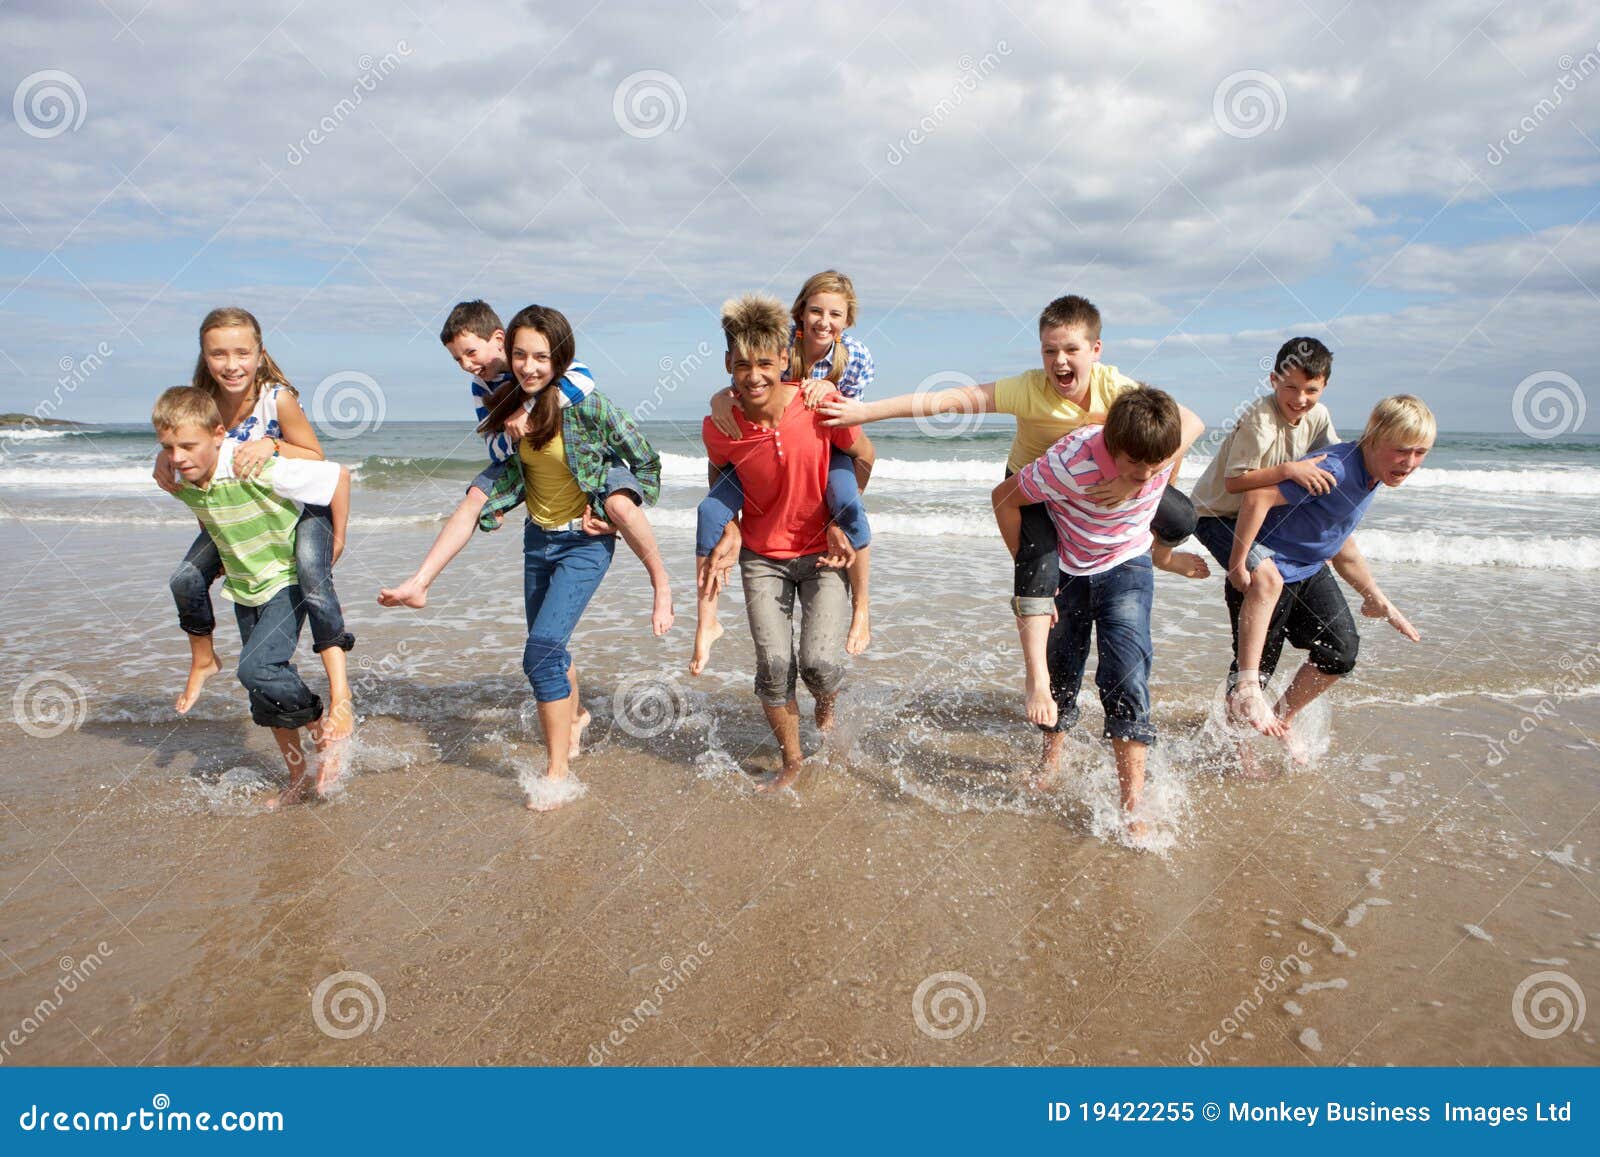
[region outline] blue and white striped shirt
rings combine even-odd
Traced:
[[[585,364],[574,360],[566,374],[555,384],[560,392],[559,406],[563,409],[582,402],[594,388],[593,374]],[[510,372],[506,371],[490,382],[474,375],[471,380],[471,390],[475,405],[476,420],[480,425],[488,416],[487,400],[507,383],[515,380]],[[516,454],[515,442],[502,432],[485,435],[486,445],[492,462],[497,464]]]

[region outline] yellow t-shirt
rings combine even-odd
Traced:
[[[535,451],[525,438],[518,443],[518,454],[523,473],[528,513],[534,522],[547,530],[581,517],[588,502],[567,465],[562,434],[559,427],[554,437],[544,446]]]
[[[1137,383],[1105,363],[1095,363],[1091,372],[1086,408],[1077,405],[1059,394],[1042,367],[995,382],[995,412],[1014,414],[1017,426],[1007,465],[1015,473],[1044,454],[1059,439],[1083,425],[1103,422],[1113,400],[1126,389],[1137,388]]]

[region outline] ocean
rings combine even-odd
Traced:
[[[575,770],[590,795],[542,821],[518,807],[517,772],[541,764],[532,700],[522,675],[521,539],[516,527],[476,537],[416,613],[379,609],[375,593],[409,575],[484,457],[467,423],[390,423],[324,449],[354,472],[350,542],[334,577],[358,645],[350,660],[360,724],[353,774],[332,804],[264,817],[257,801],[281,773],[230,672],[213,679],[187,718],[172,712],[188,655],[165,584],[196,530],[191,516],[149,480],[154,438],[142,425],[0,434],[1,686],[12,688],[0,861],[6,953],[27,968],[109,935],[137,999],[85,998],[107,1054],[171,1062],[585,1060],[647,972],[703,943],[744,998],[723,1002],[704,980],[681,1000],[677,1032],[651,1026],[611,1061],[753,1063],[1180,1063],[1264,965],[1300,941],[1327,985],[1297,1015],[1269,1009],[1206,1056],[1233,1062],[1579,1063],[1593,1032],[1540,1052],[1526,1034],[1484,1036],[1482,1008],[1500,1009],[1536,959],[1600,988],[1600,903],[1593,892],[1600,712],[1599,438],[1447,433],[1411,481],[1380,493],[1357,538],[1384,589],[1423,634],[1419,645],[1363,618],[1360,665],[1308,715],[1316,759],[1299,769],[1255,739],[1282,778],[1264,785],[1229,779],[1235,756],[1218,720],[1229,647],[1219,568],[1203,581],[1157,575],[1150,805],[1160,854],[1137,856],[1114,842],[1115,785],[1089,675],[1066,787],[1043,801],[1018,789],[1038,742],[1024,720],[1007,559],[987,506],[1010,440],[1009,418],[929,437],[908,421],[869,426],[879,460],[866,496],[874,531],[872,648],[852,664],[837,737],[825,747],[807,726],[816,771],[790,799],[757,799],[747,780],[777,762],[751,688],[754,660],[735,579],[709,672],[692,679],[694,510],[706,480],[697,423],[644,423],[664,462],[661,503],[649,511],[675,586],[677,626],[654,639],[644,570],[622,546],[572,645],[596,728]],[[319,975],[362,964],[413,1016],[347,1054],[308,1024],[273,1030],[263,1008],[290,1019]],[[987,985],[989,1017],[1009,1026],[944,1050],[900,1005],[941,968]],[[64,1025],[35,1054],[40,1061],[98,1061]],[[549,968],[548,984],[505,973],[513,949]],[[1209,433],[1186,459],[1179,486],[1193,484],[1216,442]],[[220,597],[218,651],[229,668],[239,646]],[[35,998],[16,984],[0,990],[0,1012]],[[238,973],[265,987],[254,1003],[227,980]],[[305,640],[299,664],[315,687],[322,676]],[[472,1033],[480,1010],[504,1037]]]

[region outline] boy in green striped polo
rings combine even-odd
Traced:
[[[342,552],[349,506],[350,473],[338,463],[272,456],[249,478],[237,478],[232,463],[235,442],[228,439],[214,400],[205,390],[177,386],[160,395],[151,417],[160,443],[186,484],[176,495],[193,511],[216,545],[224,567],[223,597],[234,603],[242,644],[237,676],[249,693],[252,719],[271,730],[289,769],[290,783],[269,807],[302,802],[312,789],[299,729],[307,729],[320,756],[314,791],[320,796],[338,779],[348,739],[332,740],[322,727],[323,703],[299,676],[292,661],[305,615],[293,551],[302,503],[329,506],[334,530],[334,559]]]

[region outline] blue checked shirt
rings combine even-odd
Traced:
[[[560,408],[564,409],[582,402],[594,388],[593,374],[585,364],[575,361],[557,384],[560,391]],[[504,385],[514,379],[508,370],[489,382],[474,375],[471,380],[471,390],[475,405],[476,421],[481,424],[488,416],[487,400]],[[498,464],[516,455],[516,443],[502,432],[485,435],[486,445],[492,462]]]
[[[840,394],[847,398],[859,398],[875,378],[875,365],[867,347],[846,332],[841,338],[847,354],[847,362],[837,388]],[[811,368],[810,377],[814,379],[826,378],[832,372],[834,349],[830,349]],[[801,340],[797,327],[791,326],[791,343]]]

